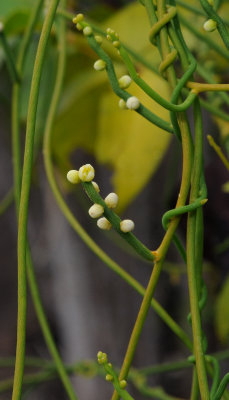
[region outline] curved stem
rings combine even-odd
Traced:
[[[33,157],[33,147],[35,128],[36,112],[37,108],[39,88],[42,69],[48,40],[58,3],[58,0],[52,0],[51,4],[44,22],[38,47],[34,68],[30,95],[27,122],[25,149],[22,181],[19,211],[18,236],[18,312],[17,335],[17,342],[15,367],[14,382],[12,400],[19,400],[21,396],[24,368],[25,350],[26,328],[27,289],[26,286],[26,256],[27,234],[28,206],[31,180],[31,176]]]

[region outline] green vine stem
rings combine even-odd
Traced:
[[[6,62],[8,69],[12,82],[20,82],[19,72],[18,71],[16,67],[13,55],[4,32],[4,26],[2,22],[0,22],[0,42],[2,45],[6,58]]]
[[[134,356],[136,347],[145,321],[148,311],[150,302],[153,296],[160,274],[165,256],[179,222],[179,217],[176,217],[176,219],[172,220],[159,248],[156,252],[156,260],[152,274],[142,303],[138,315],[128,346],[120,372],[119,379],[126,379]],[[192,162],[192,143],[189,128],[185,117],[181,112],[178,116],[182,139],[183,161],[183,168],[180,192],[177,202],[176,208],[184,205],[188,194]],[[161,46],[163,58],[165,58],[170,51],[169,46],[167,43],[167,34],[163,27],[160,32],[161,40]],[[176,85],[175,72],[171,66],[167,68],[170,85],[174,88]],[[163,6],[159,13],[160,6],[160,2],[158,2],[158,18],[162,17],[164,13]],[[152,2],[145,0],[145,5],[147,9],[152,10]],[[113,392],[112,400],[118,400],[119,396],[117,392]]]
[[[27,235],[28,205],[31,180],[31,175],[33,159],[33,147],[35,128],[35,123],[39,89],[42,68],[44,60],[46,47],[54,18],[56,10],[58,4],[58,0],[52,0],[51,4],[44,22],[39,43],[35,61],[31,88],[28,111],[25,148],[22,181],[20,202],[19,211],[18,236],[18,315],[16,356],[14,382],[12,400],[19,400],[21,396],[24,368],[25,350],[26,328],[27,289],[26,286],[26,257]]]
[[[200,2],[208,17],[214,20],[217,24],[217,29],[224,43],[228,50],[229,50],[229,34],[224,22],[207,0],[200,0]]]
[[[184,15],[179,14],[179,19],[182,24],[191,32],[198,38],[199,38],[201,42],[205,42],[211,49],[213,49],[220,55],[227,60],[229,60],[229,52],[225,49],[223,48],[214,41],[207,35],[203,33],[199,30],[192,24],[188,21],[188,19],[183,16]]]
[[[50,187],[57,203],[69,223],[76,232],[86,244],[105,264],[108,267],[118,275],[143,297],[145,293],[145,290],[142,285],[129,274],[107,255],[91,238],[82,227],[70,210],[61,194],[56,182],[53,169],[51,157],[51,123],[45,130],[44,136],[43,151],[46,174],[49,182]],[[190,350],[192,349],[192,344],[186,333],[182,329],[169,315],[155,299],[152,299],[151,306],[162,319]]]
[[[199,306],[198,299],[198,289],[196,275],[196,258],[195,260],[196,245],[203,245],[200,243],[196,243],[195,237],[196,233],[196,211],[192,211],[188,214],[187,233],[187,266],[190,301],[192,321],[193,338],[194,346],[194,351],[196,362],[196,366],[198,377],[200,393],[201,393],[201,398],[206,400],[210,398],[208,386],[206,369],[202,339],[203,339]],[[202,122],[201,113],[198,100],[196,100],[194,104],[195,127],[196,137],[194,157],[194,164],[192,178],[192,183],[190,197],[190,203],[194,202],[198,196],[200,188],[200,182],[203,165],[202,154]]]
[[[139,54],[136,53],[133,49],[126,45],[124,45],[120,40],[120,43],[125,50],[137,61],[139,62],[147,68],[155,73],[159,75],[159,73],[155,66],[150,63],[143,57]],[[200,99],[200,103],[203,108],[204,108],[212,114],[217,116],[225,120],[229,121],[229,115],[224,112],[217,107],[212,105],[211,103],[206,101],[207,100]],[[71,21],[75,17],[73,16],[75,15],[60,8],[58,10],[58,14],[63,17]],[[98,33],[104,37],[106,37],[106,32],[105,32],[95,24],[90,22],[90,25],[96,33]],[[225,96],[227,94],[223,93],[219,95]],[[213,78],[213,80],[208,83],[215,83]],[[185,92],[188,96],[189,91],[185,91]],[[205,73],[204,80],[205,78],[206,80],[207,76]],[[198,63],[198,68],[202,67]],[[180,19],[180,14],[179,17]]]

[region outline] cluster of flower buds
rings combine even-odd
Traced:
[[[106,31],[107,35],[106,36],[107,40],[111,41],[115,48],[116,47],[118,49],[120,47],[119,36],[113,29],[109,28],[108,27]]]
[[[106,381],[111,382],[115,381],[114,380],[119,382],[119,385],[121,389],[125,389],[127,385],[127,384],[126,380],[123,379],[118,381],[118,378],[115,373],[113,369],[112,364],[108,362],[107,354],[102,352],[103,351],[99,351],[97,354],[97,360],[99,364],[104,366],[105,371],[109,373],[106,374]]]
[[[79,170],[72,170],[68,171],[67,176],[68,181],[74,184],[78,184],[80,181],[85,182],[91,182],[93,186],[98,194],[100,190],[97,183],[93,181],[95,174],[95,170],[90,164],[82,165]],[[108,219],[102,216],[104,212],[104,207],[100,204],[94,203],[89,209],[89,214],[91,218],[99,218],[97,221],[97,226],[101,229],[106,230],[110,230],[112,226]],[[108,194],[104,200],[105,203],[108,208],[112,209],[116,208],[119,199],[117,194],[113,192]],[[134,228],[134,221],[127,219],[120,222],[120,230],[125,233],[132,231]]]

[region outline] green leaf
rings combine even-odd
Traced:
[[[229,336],[229,306],[228,308],[229,300],[229,277],[228,277],[221,290],[218,296],[216,301],[215,314],[215,326],[217,334],[219,338],[222,342],[226,342]]]
[[[171,135],[159,128],[153,125],[137,113],[129,110],[120,110],[118,107],[118,99],[112,92],[108,92],[101,100],[100,108],[98,134],[95,151],[96,157],[99,162],[108,164],[112,168],[114,172],[112,180],[116,191],[120,198],[118,212],[122,211],[137,195],[141,191],[158,167],[167,149]],[[159,105],[142,92],[140,88],[133,83],[130,88],[130,92],[137,97],[145,105],[162,118],[169,121],[169,113]],[[144,69],[140,71],[142,78],[146,80],[156,91],[166,98],[170,97],[169,96],[167,83],[155,74]]]

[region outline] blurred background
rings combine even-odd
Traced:
[[[160,243],[164,233],[161,222],[163,212],[174,207],[178,193],[182,164],[180,144],[170,135],[151,125],[135,113],[118,109],[118,99],[111,91],[106,74],[95,72],[92,67],[97,57],[89,47],[84,37],[68,21],[66,74],[63,91],[52,135],[52,151],[56,178],[69,207],[87,232],[109,255],[145,287],[151,272],[151,265],[139,259],[125,243],[113,232],[105,233],[98,230],[95,221],[89,219],[87,210],[91,204],[80,187],[68,185],[65,178],[67,170],[90,162],[96,170],[95,179],[104,198],[111,191],[117,192],[120,198],[118,212],[122,217],[135,220],[135,235],[150,248],[155,249]],[[47,180],[42,156],[42,141],[45,121],[54,83],[57,55],[57,41],[54,27],[49,44],[41,84],[35,140],[36,155],[34,162],[29,212],[29,239],[41,296],[52,331],[64,361],[68,364],[83,360],[95,360],[98,350],[105,351],[114,365],[121,366],[129,339],[141,302],[141,297],[92,253],[68,224],[57,205]],[[229,216],[227,187],[222,188],[228,180],[228,172],[206,140],[204,146],[206,179],[208,187],[208,204],[204,207],[205,221],[204,274],[208,290],[208,303],[204,311],[205,331],[208,336],[208,353],[225,349],[228,343],[229,323],[228,301],[229,297],[228,263],[229,249]],[[135,2],[111,0],[107,1],[68,1],[68,11],[83,12],[103,29],[110,27],[118,31],[121,40],[158,67],[159,61],[158,53],[148,42],[149,23],[143,7]],[[14,357],[16,342],[17,298],[17,226],[13,202],[0,218],[1,240],[0,300],[1,318],[0,341],[0,357]],[[139,367],[183,359],[189,355],[185,347],[151,309],[140,339],[133,365]],[[188,290],[184,264],[172,244],[156,292],[156,298],[182,327],[191,335],[191,329],[187,321],[189,310]],[[11,102],[12,86],[6,65],[4,52],[0,47],[0,168],[1,172],[0,199],[4,197],[13,186],[11,139]],[[15,58],[33,4],[32,0],[11,0],[0,4],[0,17]],[[217,77],[221,76],[224,83],[229,82],[228,63],[185,30],[187,42],[197,58]],[[22,145],[24,140],[28,98],[33,66],[43,14],[42,13],[28,53],[24,70],[20,105],[21,135]],[[154,375],[149,384],[163,387],[170,395],[187,398],[190,390],[191,370]],[[79,400],[97,400],[110,398],[112,387],[100,377],[72,377]],[[50,357],[39,326],[29,294],[26,355],[45,359]],[[60,382],[54,380],[26,388],[23,399],[67,399]],[[229,123],[212,117],[203,110],[205,136],[211,133],[226,153],[228,147]],[[163,96],[169,98],[169,90],[164,80],[137,63],[138,72]],[[167,112],[140,93],[139,89],[133,83],[129,90],[159,115],[169,119]],[[118,77],[127,71],[110,45],[105,43],[106,51],[112,56]],[[0,368],[1,379],[12,377],[13,368]],[[179,226],[179,235],[185,242],[185,216]],[[200,30],[204,18],[188,14]],[[12,394],[0,391],[0,399],[10,399]],[[226,109],[219,98],[212,98],[212,102]],[[131,393],[139,400],[144,397],[131,388]],[[228,370],[228,362],[223,362],[222,372]],[[182,7],[179,12],[186,13]]]

